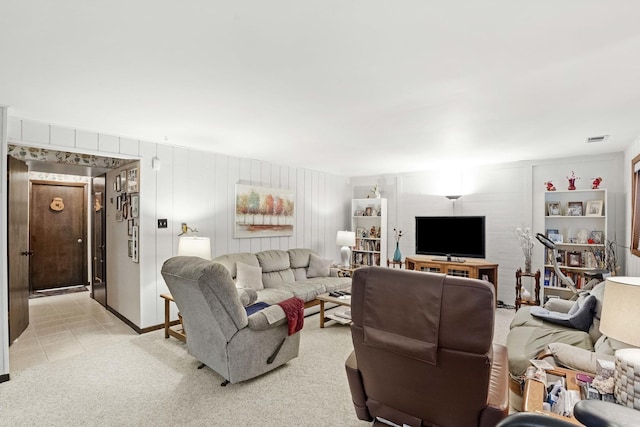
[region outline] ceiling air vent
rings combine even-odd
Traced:
[[[600,136],[588,137],[586,141],[587,143],[591,143],[602,142],[608,139],[609,137],[609,135],[604,135]]]

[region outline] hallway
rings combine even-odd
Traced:
[[[90,297],[88,292],[79,292],[65,295],[42,297],[29,300],[30,324],[26,330],[9,349],[10,375],[33,366],[50,361],[55,361],[92,351],[137,335],[136,332]]]

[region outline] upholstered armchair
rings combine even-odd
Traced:
[[[286,316],[280,306],[274,305],[249,316],[239,298],[238,292],[227,268],[222,265],[196,257],[177,257],[169,258],[162,266],[162,275],[182,316],[187,339],[186,343],[189,354],[221,375],[225,380],[222,385],[244,381],[270,371],[298,356],[300,333],[289,336]]]
[[[505,346],[492,344],[495,306],[494,289],[488,282],[439,274],[371,267],[355,270],[352,284],[352,324],[351,329],[354,351],[346,361],[347,376],[357,417],[362,420],[380,422],[380,417],[397,425],[422,426],[495,426],[508,412],[508,383],[507,354]]]

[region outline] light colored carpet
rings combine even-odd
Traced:
[[[272,372],[250,381],[221,387],[222,378],[208,368],[196,369],[199,363],[187,354],[185,345],[173,338],[163,339],[163,330],[136,336],[112,346],[59,362],[49,362],[11,375],[11,381],[0,384],[0,425],[22,426],[43,425],[116,425],[120,426],[155,425],[201,425],[218,426],[255,425],[282,426],[364,426],[368,424],[357,419],[352,405],[344,368],[344,361],[352,349],[349,327],[333,324],[324,329],[318,327],[318,314],[305,318],[299,357]],[[498,309],[496,315],[495,342],[504,343],[514,310]]]

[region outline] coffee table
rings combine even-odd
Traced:
[[[324,328],[325,321],[330,319],[325,317],[325,303],[327,302],[336,304],[342,306],[351,307],[351,297],[345,298],[333,297],[328,293],[320,294],[315,298],[320,301],[320,328]]]

